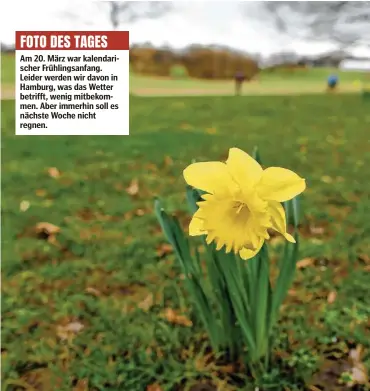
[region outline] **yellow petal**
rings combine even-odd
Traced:
[[[227,167],[235,181],[240,185],[246,186],[249,188],[253,187],[260,179],[262,175],[263,170],[259,163],[248,154],[240,149],[236,148],[230,148],[229,153],[228,160],[226,161]]]
[[[202,214],[202,210],[198,209],[193,216],[193,217],[189,225],[189,235],[192,236],[197,236],[205,234],[208,232],[204,230],[204,220],[201,218]]]
[[[294,243],[296,242],[293,236],[286,232],[286,220],[285,211],[282,205],[278,202],[274,201],[270,201],[269,204],[268,210],[270,214],[271,218],[272,228],[282,234],[285,238],[287,240],[290,242]]]
[[[254,257],[260,250],[261,249],[264,242],[264,240],[261,236],[259,244],[256,249],[250,249],[244,248],[239,251],[239,253],[240,257],[244,260],[247,260]]]
[[[237,187],[228,170],[226,164],[219,162],[198,162],[190,165],[186,168],[183,173],[185,180],[188,184],[198,189],[214,194],[225,196],[232,194],[232,192],[236,191]]]
[[[268,200],[272,200],[280,202],[286,201],[291,199],[305,190],[306,187],[305,180],[292,171],[278,167],[271,167],[264,170],[260,181],[257,185],[257,192],[262,199]]]
[[[203,220],[197,218],[193,218],[190,223],[189,226],[189,235],[192,236],[197,236],[202,235],[207,233],[208,232],[203,229]]]

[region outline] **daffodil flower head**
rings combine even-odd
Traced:
[[[256,255],[261,248],[265,240],[269,238],[268,230],[272,229],[280,233],[289,241],[294,243],[295,239],[286,231],[286,218],[284,209],[280,202],[288,201],[305,190],[305,180],[292,171],[278,167],[270,167],[264,170],[258,162],[245,152],[237,148],[231,148],[226,163],[220,162],[200,162],[189,165],[184,171],[184,178],[189,185],[206,192],[202,197],[202,201],[198,202],[199,209],[194,214],[189,227],[190,236],[206,235],[207,243],[215,242],[217,251],[225,247],[225,251],[239,253],[240,257],[246,260]]]

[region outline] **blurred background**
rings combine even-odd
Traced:
[[[32,2],[24,4],[21,14],[16,3],[9,3],[2,14],[1,33],[2,51],[11,53],[14,49],[14,30],[19,29],[28,30],[119,29],[130,30],[130,43],[131,89],[133,93],[143,94],[189,93],[198,90],[204,93],[211,88],[223,93],[231,93],[233,89],[230,82],[237,71],[242,71],[247,81],[256,82],[246,87],[246,91],[257,94],[266,90],[276,91],[297,89],[298,85],[301,91],[318,91],[327,76],[334,72],[342,72],[343,90],[359,89],[365,73],[370,71],[369,2],[230,2],[144,2],[93,2],[64,1],[49,3]],[[188,79],[198,79],[199,83],[183,83]],[[200,83],[204,81],[215,81],[216,83]],[[7,84],[5,72],[3,84]],[[172,84],[168,79],[178,80]],[[283,85],[280,79],[286,79]]]

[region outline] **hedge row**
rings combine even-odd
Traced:
[[[225,50],[202,48],[198,48],[190,49],[183,53],[179,54],[169,50],[150,48],[135,47],[130,49],[130,68],[133,72],[146,75],[181,77],[189,77],[205,79],[228,79],[233,77],[237,71],[243,71],[247,79],[251,79],[258,73],[259,69],[257,62],[253,59],[245,55]]]

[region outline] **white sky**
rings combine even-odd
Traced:
[[[166,44],[176,48],[180,48],[192,43],[211,44],[223,44],[250,52],[266,55],[283,50],[293,50],[301,54],[312,54],[322,52],[333,48],[330,44],[305,42],[284,39],[267,25],[241,14],[238,2],[230,0],[222,1],[174,1],[174,10],[160,19],[152,20],[144,19],[132,24],[121,25],[121,29],[130,31],[130,43],[145,42],[150,42],[155,45]],[[25,0],[16,1],[2,1],[0,16],[0,38],[2,42],[10,44],[14,42],[14,35],[16,30],[99,30],[110,29],[108,17],[102,4],[98,5],[90,1],[72,0],[50,1],[40,0],[35,1]],[[359,56],[370,56],[370,49],[360,48],[353,53]],[[256,3],[248,3],[251,8],[251,14]],[[72,18],[65,14],[69,12],[77,16]]]

